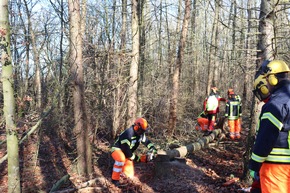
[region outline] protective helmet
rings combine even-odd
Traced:
[[[264,67],[262,74],[263,72],[264,76],[268,76],[268,75],[280,73],[284,72],[288,72],[290,71],[288,66],[285,61],[279,60],[274,60],[270,62],[269,62],[265,68]]]
[[[268,89],[266,78],[262,75],[257,74],[255,79],[254,82],[253,88],[254,86],[253,92],[256,97],[261,101],[263,101],[267,99],[270,95],[270,93]]]
[[[235,94],[233,89],[229,88],[231,89],[228,89],[228,95],[234,95]]]
[[[141,129],[145,131],[146,131],[148,127],[148,123],[146,119],[142,118],[139,118],[135,120],[134,125],[134,129],[135,131],[139,131]]]
[[[277,77],[279,73],[285,73],[290,71],[288,66],[284,61],[280,60],[273,60],[264,68],[264,72],[263,73],[266,78],[267,76],[267,81],[268,81],[270,85],[274,86],[278,84],[279,80]]]

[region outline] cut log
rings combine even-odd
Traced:
[[[164,151],[158,151],[158,156],[156,157],[155,161],[157,161],[156,159],[168,159],[168,160],[172,159],[176,157],[184,157],[188,154],[192,153],[195,151],[202,149],[207,144],[212,141],[221,133],[221,129],[215,129],[210,135],[199,138],[197,142],[192,143],[185,146],[182,146],[178,148],[170,150]],[[164,158],[164,154],[168,156],[168,158]],[[163,155],[163,158],[157,158],[162,155]]]
[[[156,158],[154,159],[155,169],[154,168],[155,177],[159,178],[167,177],[165,178],[174,177],[175,175],[175,171],[171,168],[176,167],[181,167],[185,165],[186,165],[186,159],[183,158],[188,154],[192,153],[195,151],[199,150],[204,147],[205,147],[205,145],[212,141],[221,133],[221,129],[216,129],[209,135],[202,138],[199,138],[197,142],[184,146],[179,147],[174,149],[165,151],[159,150],[158,150]],[[174,161],[176,162],[171,162]]]

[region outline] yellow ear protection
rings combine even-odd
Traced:
[[[259,81],[256,87],[256,89],[260,91],[260,93],[262,93],[264,95],[268,95],[269,94],[269,90],[266,84],[266,80],[262,79],[263,80]]]
[[[268,77],[268,81],[270,85],[274,86],[278,84],[278,80],[276,76],[274,75],[276,74],[270,74]]]
[[[267,86],[265,85],[263,85],[259,88],[262,94],[265,95],[269,94],[269,91]]]

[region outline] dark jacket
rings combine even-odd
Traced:
[[[241,118],[242,113],[241,102],[240,97],[237,95],[232,95],[227,102],[226,105],[225,117],[226,117],[230,120],[235,120],[239,119],[240,116]]]
[[[288,143],[290,126],[290,80],[283,80],[278,83],[269,100],[262,108],[261,114],[259,118],[259,127],[249,165],[249,169],[253,170],[258,172],[263,162],[272,163],[279,163],[290,164],[290,144]]]
[[[149,141],[145,135],[145,133],[139,136],[140,135],[137,135],[133,128],[133,126],[131,126],[131,127],[122,132],[114,143],[111,151],[113,151],[116,149],[121,149],[124,154],[125,154],[126,158],[130,159],[134,159],[135,155],[133,153],[138,147],[140,144],[141,143],[145,145],[148,149],[150,149],[155,146],[153,144],[150,140]]]

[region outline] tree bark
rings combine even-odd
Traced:
[[[208,77],[207,90],[207,94],[208,96],[210,92],[210,88],[213,86],[218,86],[217,83],[217,75],[218,61],[216,60],[217,54],[217,48],[218,30],[219,23],[220,5],[220,0],[216,0],[215,2],[215,6],[214,21],[212,29],[211,43],[210,48],[208,68]]]
[[[184,55],[184,51],[186,43],[186,39],[188,30],[188,26],[190,18],[191,8],[191,2],[190,0],[186,0],[185,3],[185,13],[182,27],[181,36],[180,38],[178,50],[176,64],[173,75],[172,80],[172,87],[173,85],[171,92],[170,107],[169,112],[170,110],[169,117],[169,136],[173,135],[176,128],[177,114],[178,97],[179,89],[180,74],[182,66]]]
[[[158,151],[158,155],[167,155],[169,159],[172,159],[176,157],[182,158],[189,154],[201,149],[210,142],[214,140],[221,132],[223,130],[219,129],[215,129],[211,134],[202,138],[201,138],[196,142],[189,144],[185,146],[181,146],[181,147],[170,150],[164,151]]]
[[[21,193],[20,180],[19,155],[18,136],[17,128],[15,122],[15,102],[13,84],[13,70],[11,53],[10,44],[11,44],[10,39],[11,34],[10,33],[8,6],[8,0],[1,0],[0,3],[0,51],[1,55],[2,73],[3,90],[4,106],[3,108],[5,120],[6,133],[7,141],[8,165],[8,193]]]
[[[140,41],[139,38],[139,32],[138,24],[139,22],[137,5],[138,7],[138,1],[136,0],[132,0],[132,25],[131,23],[132,29],[132,59],[130,69],[130,75],[128,93],[128,111],[127,115],[128,115],[126,127],[130,126],[134,121],[136,119],[136,115],[138,106],[138,100],[137,96],[138,88],[138,75],[139,55],[140,55],[139,50]]]
[[[80,0],[68,0],[69,9],[70,25],[70,39],[71,37],[70,46],[70,56],[69,60],[71,67],[71,72],[73,75],[73,82],[72,80],[73,88],[73,95],[74,115],[74,119],[75,125],[74,130],[74,134],[76,138],[78,159],[77,162],[77,170],[79,175],[85,177],[89,177],[92,170],[92,164],[90,146],[89,142],[87,119],[84,93],[85,95],[84,86],[83,70],[82,59],[82,26],[81,22],[82,22],[80,6]]]

